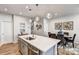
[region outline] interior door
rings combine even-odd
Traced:
[[[9,43],[13,41],[12,36],[12,23],[10,22],[1,22],[1,42],[5,43]]]
[[[0,44],[1,42],[1,21],[0,23]]]

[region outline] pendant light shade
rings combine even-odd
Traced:
[[[49,19],[50,19],[54,16],[50,13],[47,13],[46,17]]]
[[[32,23],[32,19],[30,19],[29,22]]]
[[[40,19],[40,17],[36,16],[35,19],[35,20],[37,23]]]

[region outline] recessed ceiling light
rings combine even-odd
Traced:
[[[56,16],[59,14],[57,13],[53,14]]]
[[[18,13],[21,15],[22,15],[22,12]]]
[[[38,4],[35,5],[38,6]]]
[[[4,11],[8,11],[8,9],[6,8],[4,8]]]
[[[29,9],[30,12],[32,9]]]
[[[51,13],[47,13],[46,17],[49,19],[51,19],[53,15]]]
[[[27,9],[29,7],[27,6],[24,8]]]
[[[32,20],[32,19],[30,19],[29,21],[31,24]]]
[[[34,18],[36,19],[35,20],[38,22],[40,19],[38,16]]]

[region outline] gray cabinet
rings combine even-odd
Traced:
[[[4,44],[5,42],[5,44],[8,43],[12,43],[13,42],[13,38],[12,27],[12,22],[7,22],[9,21],[3,22],[5,21],[0,21],[0,43]]]
[[[31,55],[40,55],[40,50],[33,46],[32,45],[28,45],[28,54]]]
[[[39,55],[40,53],[39,49],[36,48],[29,44],[26,44],[28,43],[21,39],[18,39],[19,47],[19,51],[20,51],[22,55]]]
[[[24,55],[28,55],[28,44],[24,41],[20,39],[18,41],[19,45],[19,49],[22,55],[23,54]]]

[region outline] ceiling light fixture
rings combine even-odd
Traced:
[[[29,9],[30,12],[32,9]]]
[[[26,6],[25,9],[28,9],[28,6]]]
[[[21,15],[22,15],[22,12],[18,13]]]
[[[31,24],[32,20],[32,19],[30,19],[29,21]]]
[[[8,9],[6,8],[4,8],[4,11],[8,11]]]
[[[36,19],[35,20],[38,22],[40,19],[38,16],[34,18]]]
[[[50,13],[47,13],[46,17],[49,19],[50,19],[54,16]]]
[[[53,14],[56,16],[59,14],[57,13]]]
[[[35,5],[38,6],[38,4]]]

